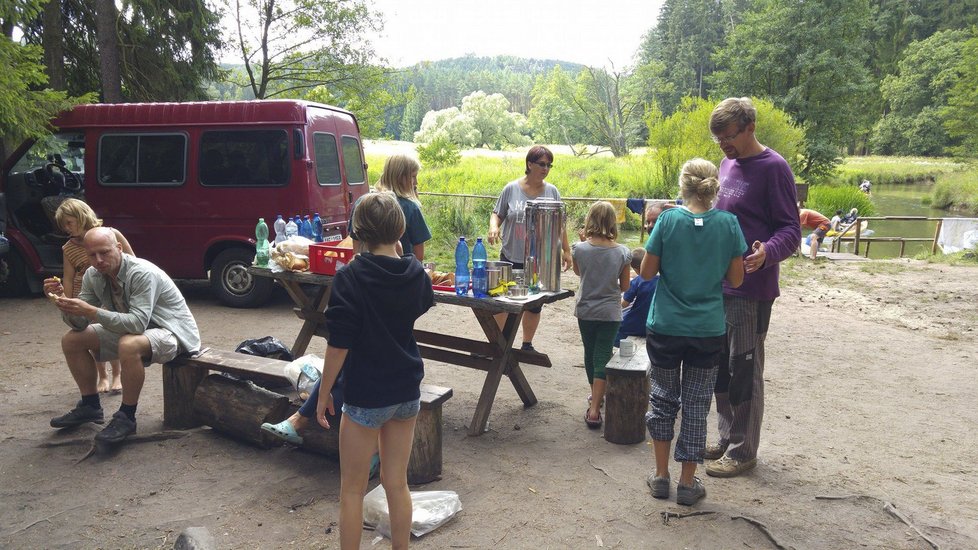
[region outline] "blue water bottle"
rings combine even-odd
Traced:
[[[481,238],[477,238],[477,241],[473,248],[472,257],[472,279],[473,295],[477,298],[485,298],[488,296],[487,253],[486,249]]]
[[[469,258],[469,250],[464,236],[459,238],[459,241],[456,247],[455,254],[455,261],[456,263],[455,274],[456,294],[461,296],[467,294],[469,285],[470,275],[468,266]]]
[[[319,243],[324,241],[323,228],[323,223],[319,213],[316,211],[312,220],[312,224],[314,240],[315,242]]]
[[[303,219],[301,228],[300,235],[312,240],[314,239],[314,232],[312,224],[309,215],[305,215]]]
[[[286,222],[281,214],[278,214],[273,226],[275,234],[274,239],[274,243],[275,245],[287,239],[287,234]]]

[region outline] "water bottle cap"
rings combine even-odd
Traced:
[[[464,236],[460,236],[459,240],[461,241],[465,241],[465,237]]]

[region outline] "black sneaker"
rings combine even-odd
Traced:
[[[95,436],[95,440],[99,442],[112,444],[121,442],[129,436],[136,432],[136,422],[130,418],[120,410],[113,414],[112,419],[108,425]]]
[[[533,346],[532,343],[526,342],[524,342],[521,347],[521,350],[536,353],[538,353]]]
[[[75,427],[90,422],[100,424],[104,423],[104,414],[102,408],[96,408],[86,405],[79,401],[74,409],[63,415],[50,419],[50,426],[54,428],[58,428]]]

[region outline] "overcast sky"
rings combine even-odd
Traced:
[[[654,26],[663,0],[609,0],[590,2],[575,0],[370,0],[367,4],[384,15],[385,25],[383,32],[373,40],[378,53],[396,67],[408,66],[421,61],[432,61],[471,54],[482,56],[511,55],[527,58],[552,59],[610,68],[609,60],[618,69],[633,65],[633,58],[645,33]]]

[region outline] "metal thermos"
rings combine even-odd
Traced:
[[[562,242],[565,236],[566,211],[562,202],[550,199],[535,199],[526,201],[525,210],[526,234],[524,267],[527,284],[531,292],[554,292],[560,290],[561,261]]]

